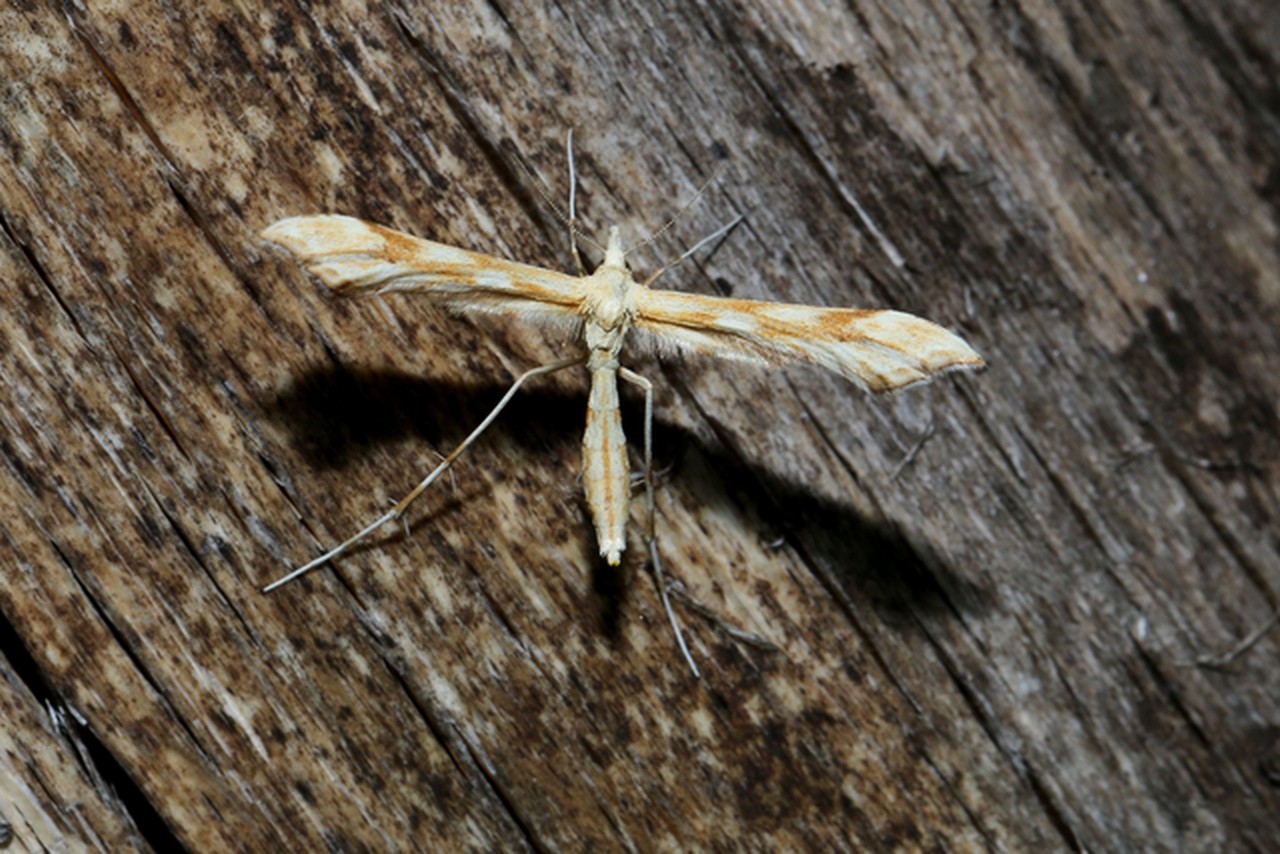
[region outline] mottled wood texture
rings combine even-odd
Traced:
[[[5,4],[0,15],[0,548],[0,819],[12,826],[12,850],[189,846],[194,850],[768,848],[1273,850],[1280,841],[1280,629],[1220,668],[1197,665],[1266,625],[1278,606],[1279,401],[1280,6],[1242,0],[853,3],[565,3],[538,11],[505,3],[279,4]],[[614,222],[635,240],[665,221],[721,163],[719,182],[633,263],[650,270],[740,212],[747,220],[726,242],[663,280],[687,291],[914,311],[959,331],[989,359],[990,370],[876,399],[827,374],[635,355],[630,363],[657,383],[662,549],[669,567],[713,618],[681,604],[702,681],[682,666],[634,541],[621,575],[601,567],[580,494],[579,447],[586,397],[581,371],[531,387],[400,532],[267,597],[257,588],[382,511],[474,425],[517,371],[571,352],[572,340],[500,321],[463,322],[405,299],[338,301],[255,234],[282,215],[341,210],[451,244],[569,270],[565,233],[524,164],[564,196],[563,132],[577,129],[584,225],[597,238]],[[623,416],[638,447],[641,401],[628,393]],[[726,624],[760,634],[777,652],[735,640]]]

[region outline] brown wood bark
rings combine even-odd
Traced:
[[[0,821],[14,850],[188,846],[192,850],[595,849],[1273,850],[1280,841],[1280,629],[1216,668],[1204,663],[1266,625],[1277,610],[1280,358],[1280,6],[1240,0],[950,3],[817,3],[307,4],[9,4],[0,11],[0,745]],[[255,235],[282,215],[340,210],[475,250],[567,270],[566,234],[528,169],[564,198],[563,134],[576,129],[583,227],[598,238],[615,222],[635,241],[662,223],[723,163],[719,179],[673,228],[630,258],[643,273],[740,213],[747,218],[728,240],[665,276],[667,288],[814,303],[903,308],[957,329],[989,359],[990,370],[875,399],[824,373],[635,354],[630,364],[656,382],[661,554],[692,600],[678,606],[705,677],[695,681],[678,656],[635,537],[621,574],[600,566],[579,491],[585,377],[565,374],[531,387],[399,531],[267,597],[258,588],[380,513],[481,418],[516,372],[573,351],[574,341],[508,320],[460,321],[407,299],[338,301]],[[641,401],[628,395],[623,416],[638,448]],[[728,625],[760,635],[775,652],[735,638]]]

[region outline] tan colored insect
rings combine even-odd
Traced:
[[[344,215],[318,215],[286,218],[265,229],[262,236],[287,248],[314,274],[340,295],[366,295],[409,291],[454,311],[510,314],[538,321],[569,321],[580,325],[586,354],[526,370],[473,432],[392,509],[331,550],[264,588],[271,590],[336,557],[384,525],[401,518],[409,504],[438,479],[499,414],[522,384],[532,378],[584,363],[591,375],[583,453],[585,490],[600,553],[611,566],[619,564],[625,547],[631,481],[618,401],[618,377],[645,390],[644,451],[650,557],[660,575],[654,532],[654,503],[652,477],[652,384],[618,362],[627,334],[634,329],[677,349],[773,364],[801,361],[823,366],[872,391],[886,391],[925,381],[945,371],[980,367],[984,362],[962,339],[934,323],[898,311],[831,308],[715,297],[653,289],[648,286],[672,264],[640,283],[627,267],[618,228],[611,227],[603,262],[591,275],[573,276],[428,241]],[[693,666],[663,588],[663,600],[683,651]],[[576,259],[577,252],[570,193],[570,235]],[[736,221],[695,246],[684,257],[733,226]]]

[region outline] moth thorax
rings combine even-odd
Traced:
[[[606,329],[612,329],[622,325],[629,311],[630,288],[632,284],[629,272],[625,268],[601,266],[592,277],[595,281],[595,285],[588,297],[588,309],[590,318]]]

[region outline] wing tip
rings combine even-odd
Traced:
[[[941,357],[936,366],[931,364],[930,368],[938,372],[949,372],[963,370],[980,370],[985,368],[987,363],[964,339],[954,333],[947,331],[949,338],[946,349],[935,352],[934,357]]]
[[[376,234],[368,224],[357,218],[340,214],[295,215],[281,219],[264,228],[260,233],[261,238],[275,243],[304,258],[333,253],[366,252],[373,248],[368,245],[369,236]]]
[[[860,378],[869,390],[876,393],[892,391],[930,382],[943,375],[965,371],[981,371],[988,365],[981,355],[960,336],[937,324],[919,317],[894,311],[892,320],[900,326],[901,337],[891,342],[882,339],[878,342],[893,352],[896,357],[886,360],[885,370],[875,372],[873,377],[864,376]]]
[[[903,312],[885,312],[897,328],[895,349],[918,354],[921,367],[925,373],[932,374],[960,370],[975,370],[985,367],[985,361],[964,338],[935,322]]]

